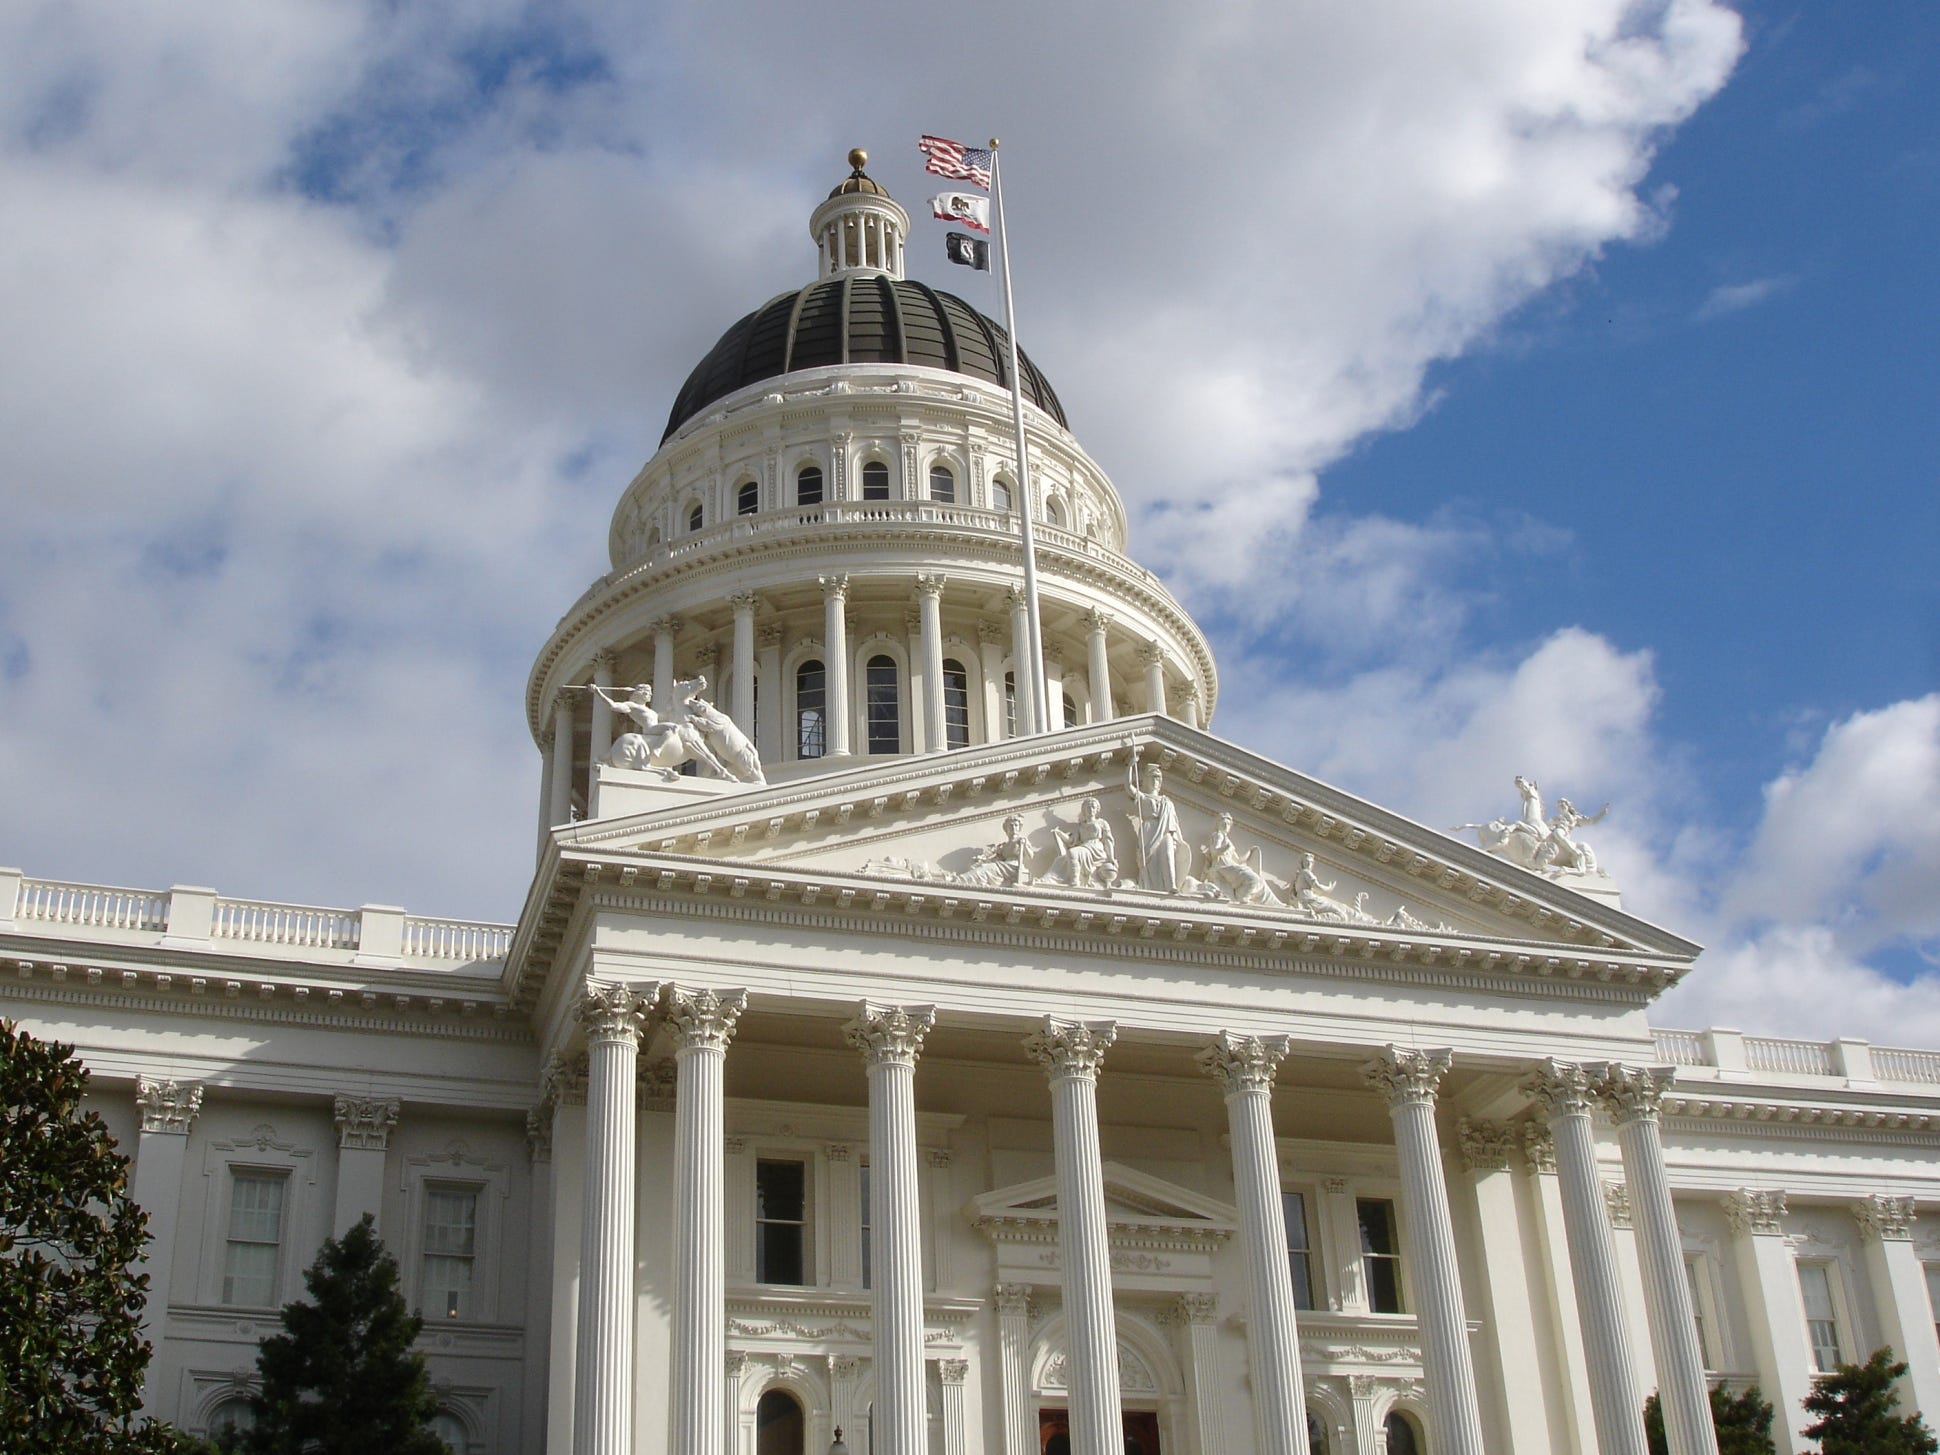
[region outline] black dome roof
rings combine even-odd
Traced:
[[[662,442],[716,400],[754,383],[798,370],[847,363],[890,363],[932,367],[969,375],[1008,388],[1008,338],[1005,330],[959,298],[913,281],[860,273],[822,280],[773,299],[731,326],[689,375],[673,406]],[[1020,350],[1024,396],[1064,426],[1064,412],[1049,382]]]

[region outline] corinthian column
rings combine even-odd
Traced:
[[[1249,1276],[1247,1345],[1254,1400],[1257,1449],[1264,1455],[1307,1455],[1308,1447],[1295,1311],[1271,1111],[1271,1093],[1277,1068],[1289,1050],[1286,1036],[1246,1037],[1224,1032],[1197,1057],[1200,1066],[1220,1083],[1227,1107],[1240,1227]]]
[[[1042,1029],[1025,1040],[1025,1048],[1047,1071],[1052,1096],[1063,1301],[1067,1320],[1069,1401],[1073,1455],[1121,1455],[1123,1440],[1109,1248],[1096,1110],[1096,1081],[1103,1054],[1116,1038],[1112,1022],[1068,1022],[1046,1016]]]
[[[1411,1232],[1425,1375],[1438,1448],[1452,1455],[1483,1455],[1474,1370],[1469,1346],[1452,1223],[1435,1126],[1436,1089],[1453,1060],[1448,1049],[1420,1052],[1393,1046],[1363,1066],[1363,1074],[1388,1100],[1394,1127],[1404,1205]]]
[[[636,988],[617,985],[590,985],[577,1011],[588,1040],[585,1186],[579,1295],[574,1440],[575,1455],[624,1455],[632,1450],[633,1290],[635,1203],[635,1079],[639,1041],[659,990],[658,984]]]
[[[825,754],[829,756],[847,755],[850,751],[850,708],[846,608],[849,585],[847,574],[819,577],[824,594],[825,625]]]
[[[612,710],[602,692],[590,693],[591,724],[586,791],[589,817],[593,814],[599,768],[605,760],[612,745]],[[612,651],[600,650],[592,659],[594,685],[609,692],[613,686],[613,670],[617,662]]]
[[[1112,617],[1094,606],[1086,612],[1084,617],[1087,627],[1087,670],[1092,722],[1102,722],[1114,716],[1110,684],[1106,629]]]
[[[922,742],[924,751],[939,752],[948,749],[943,676],[943,652],[940,618],[940,600],[946,581],[942,574],[920,574],[916,580],[918,598],[923,684]]]
[[[654,640],[653,681],[653,705],[663,713],[671,706],[676,675],[675,666],[675,644],[677,634],[684,624],[678,616],[668,616],[653,621],[650,626]]]
[[[1168,712],[1162,650],[1156,642],[1149,642],[1139,649],[1139,657],[1143,667],[1145,686],[1145,709],[1148,713],[1163,714]]]
[[[1032,683],[1035,679],[1029,636],[1029,618],[1027,597],[1021,587],[1008,587],[1006,598],[1011,619],[1015,728],[1015,736],[1027,736],[1037,731]]]
[[[724,1056],[746,1002],[745,991],[689,990],[676,986],[668,994],[667,1023],[677,1038],[674,1248],[676,1252],[671,1382],[673,1409],[672,1455],[718,1455],[726,1448],[725,1401]]]
[[[884,1006],[863,1002],[858,1017],[843,1028],[850,1043],[864,1052],[869,1085],[870,1133],[871,1271],[876,1380],[875,1430],[878,1448],[887,1451],[921,1451],[927,1448],[921,1235],[913,1081],[915,1063],[935,1019],[934,1008]]]
[[[1717,1455],[1718,1448],[1688,1282],[1664,1161],[1660,1125],[1660,1100],[1675,1074],[1671,1067],[1638,1068],[1610,1063],[1600,1068],[1595,1089],[1608,1106],[1617,1128],[1646,1295],[1646,1311],[1655,1351],[1659,1392],[1670,1455]]]
[[[759,597],[751,591],[730,596],[733,625],[730,696],[732,718],[737,728],[752,742],[757,740],[754,694],[755,690],[755,647],[754,616],[759,604]]]
[[[1642,1399],[1635,1385],[1633,1355],[1623,1313],[1615,1251],[1602,1184],[1596,1163],[1591,1122],[1591,1082],[1583,1067],[1551,1059],[1543,1063],[1522,1088],[1538,1102],[1550,1126],[1557,1161],[1563,1216],[1590,1380],[1591,1403],[1600,1455],[1646,1455],[1641,1416]]]

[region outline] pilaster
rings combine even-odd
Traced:
[[[136,1270],[149,1276],[148,1295],[143,1317],[143,1333],[153,1343],[163,1338],[169,1306],[189,1136],[203,1101],[204,1087],[199,1083],[141,1076],[137,1078],[135,1100],[141,1118],[130,1195],[147,1213],[150,1238]]]
[[[1500,1417],[1504,1450],[1516,1455],[1552,1455],[1548,1395],[1541,1377],[1542,1349],[1535,1327],[1536,1312],[1528,1280],[1525,1247],[1530,1234],[1520,1206],[1512,1164],[1518,1139],[1512,1125],[1464,1118],[1458,1123],[1457,1136],[1475,1210],[1475,1224],[1482,1254],[1478,1283],[1486,1301],[1478,1313],[1493,1335],[1493,1398]]]
[[[394,1098],[338,1096],[334,1098],[333,1113],[339,1136],[338,1167],[332,1234],[339,1237],[368,1212],[381,1229],[385,1170],[389,1134],[397,1121],[401,1104]]]
[[[1787,1197],[1782,1190],[1744,1188],[1726,1195],[1722,1203],[1745,1301],[1759,1383],[1777,1411],[1772,1430],[1779,1455],[1800,1455],[1806,1448],[1796,1432],[1809,1421],[1802,1404],[1811,1391],[1813,1367],[1796,1264],[1784,1231]]]
[[[1930,1427],[1940,1424],[1940,1342],[1934,1331],[1940,1312],[1930,1308],[1924,1269],[1912,1242],[1915,1209],[1912,1197],[1873,1194],[1853,1204],[1850,1208],[1860,1235],[1866,1272],[1884,1339],[1908,1366],[1908,1374],[1902,1379],[1902,1403],[1923,1415]]]

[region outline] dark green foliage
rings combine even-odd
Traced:
[[[448,1449],[427,1427],[437,1411],[422,1356],[411,1348],[423,1322],[409,1311],[399,1289],[397,1264],[377,1238],[369,1215],[338,1239],[326,1241],[305,1277],[311,1301],[286,1304],[281,1313],[284,1331],[263,1341],[257,1358],[261,1392],[251,1400],[256,1426],[241,1437],[241,1448],[253,1455],[444,1455]]]
[[[1807,1413],[1820,1417],[1800,1433],[1819,1442],[1821,1455],[1935,1455],[1940,1445],[1919,1415],[1898,1415],[1895,1381],[1907,1372],[1907,1365],[1895,1362],[1891,1347],[1877,1349],[1863,1365],[1843,1364],[1833,1373],[1821,1378],[1804,1404]]]
[[[1736,1397],[1721,1388],[1712,1388],[1709,1393],[1712,1416],[1718,1440],[1719,1455],[1775,1455],[1775,1444],[1771,1431],[1774,1418],[1774,1407],[1763,1398],[1758,1386],[1752,1385]],[[1668,1443],[1658,1396],[1654,1394],[1647,1399],[1643,1412],[1649,1455],[1668,1455]]]
[[[139,1329],[148,1281],[133,1271],[146,1239],[146,1215],[127,1194],[129,1160],[119,1153],[100,1115],[80,1110],[89,1075],[68,1046],[43,1042],[0,1020],[0,1257],[0,1448],[25,1455],[45,1451],[73,1455],[187,1455],[200,1447],[172,1428],[136,1414],[150,1350]]]

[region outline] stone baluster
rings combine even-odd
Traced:
[[[1591,1118],[1591,1081],[1583,1067],[1551,1059],[1545,1062],[1524,1082],[1523,1090],[1538,1102],[1549,1125],[1557,1163],[1566,1235],[1590,1381],[1591,1405],[1600,1455],[1646,1455],[1631,1340],[1625,1321],[1614,1245],[1602,1181],[1597,1167]]]
[[[759,605],[759,597],[752,591],[736,593],[729,598],[733,614],[730,697],[732,718],[737,728],[752,742],[756,740],[757,728],[755,713],[755,638],[754,617]]]
[[[1094,606],[1085,613],[1084,618],[1087,628],[1087,668],[1092,722],[1100,722],[1111,719],[1115,714],[1110,684],[1106,629],[1112,616]]]
[[[591,733],[587,770],[588,774],[586,790],[589,818],[593,813],[599,769],[609,753],[613,739],[613,720],[612,709],[601,692],[588,693],[591,711]],[[616,658],[610,651],[601,650],[592,659],[593,685],[606,691],[612,691]]]
[[[1026,736],[1037,732],[1032,686],[1034,679],[1029,633],[1027,597],[1021,587],[1013,586],[1007,589],[1006,600],[1010,613],[1014,688],[1012,695],[1017,736]]]
[[[1247,1346],[1254,1399],[1256,1447],[1263,1455],[1306,1455],[1308,1447],[1300,1358],[1271,1105],[1274,1076],[1290,1045],[1286,1036],[1250,1037],[1224,1032],[1197,1057],[1200,1067],[1219,1082],[1227,1107],[1240,1229],[1249,1277]]]
[[[918,598],[923,686],[922,743],[924,750],[932,752],[945,751],[948,746],[945,712],[940,600],[947,579],[942,574],[924,573],[915,578]]]
[[[1026,1051],[1045,1068],[1051,1087],[1063,1300],[1067,1320],[1069,1401],[1073,1455],[1122,1455],[1122,1427],[1109,1241],[1096,1108],[1097,1074],[1104,1054],[1117,1036],[1112,1022],[1072,1022],[1046,1017],[1041,1030],[1026,1039]]]
[[[829,756],[845,756],[851,751],[849,675],[846,610],[849,580],[846,574],[819,577],[824,594],[825,624],[825,753]]]
[[[1447,1048],[1423,1052],[1392,1046],[1362,1067],[1365,1078],[1388,1099],[1393,1123],[1405,1211],[1411,1231],[1425,1377],[1438,1448],[1452,1455],[1483,1455],[1478,1403],[1452,1223],[1435,1124],[1436,1090],[1453,1059]]]
[[[914,1068],[925,1038],[935,1021],[934,1008],[881,1006],[864,1001],[856,1018],[843,1027],[848,1041],[864,1053],[868,1076],[870,1120],[871,1283],[876,1381],[875,1434],[878,1447],[886,1451],[926,1450],[923,1286],[917,1144],[913,1089]]]

